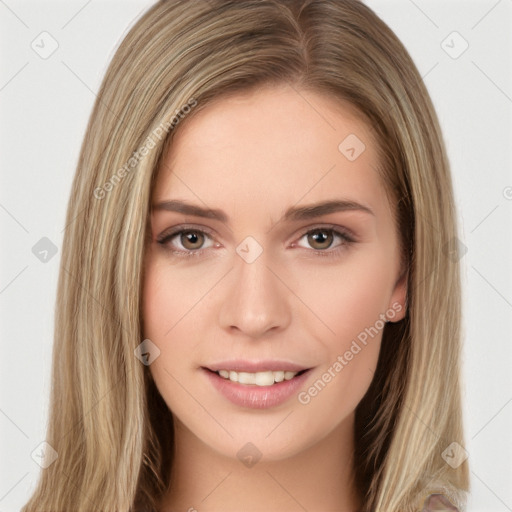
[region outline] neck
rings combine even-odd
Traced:
[[[202,442],[179,421],[175,418],[175,435],[176,449],[172,467],[170,489],[161,502],[159,510],[163,512],[177,511],[232,512],[243,510],[247,512],[316,510],[346,512],[357,512],[360,502],[353,484],[353,414],[326,437],[304,450],[291,457],[281,460],[261,460],[251,467],[246,466],[237,458],[227,457],[216,452]]]

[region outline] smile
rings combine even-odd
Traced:
[[[290,380],[300,373],[302,373],[307,370],[301,372],[287,371],[282,370],[278,371],[265,371],[253,373],[245,372],[240,372],[225,370],[219,370],[217,373],[225,379],[242,384],[248,385],[267,386],[271,386],[277,383]]]
[[[298,371],[285,370],[259,371],[254,373],[230,370],[216,370],[200,368],[213,388],[222,396],[236,406],[255,409],[266,409],[278,406],[287,402],[304,387],[313,369],[305,369]]]

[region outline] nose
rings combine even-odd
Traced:
[[[251,338],[260,338],[270,331],[280,332],[290,324],[291,316],[290,304],[291,292],[282,281],[286,282],[285,276],[280,276],[274,265],[267,259],[265,250],[255,261],[249,263],[235,254],[234,269],[230,272],[229,283],[225,288],[219,315],[220,324],[223,329],[231,331],[239,331]]]

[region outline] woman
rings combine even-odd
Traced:
[[[87,129],[69,204],[58,291],[52,397],[47,441],[59,455],[43,472],[38,488],[24,510],[299,510],[402,511],[463,510],[468,483],[468,466],[464,455],[459,382],[460,294],[458,260],[449,253],[457,234],[450,172],[438,123],[429,96],[409,55],[388,27],[368,8],[356,0],[171,1],[159,1],[135,24],[118,49],[107,72]]]

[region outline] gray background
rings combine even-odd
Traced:
[[[80,147],[96,92],[118,42],[152,1],[68,0],[64,2],[0,0],[0,152],[1,160],[0,213],[1,254],[0,293],[1,322],[0,377],[0,512],[19,510],[34,487],[40,468],[30,455],[44,439],[47,419],[54,305],[67,201]],[[511,218],[512,214],[511,130],[512,98],[512,0],[447,1],[407,0],[384,1],[368,0],[368,4],[391,26],[411,53],[432,96],[442,124],[452,166],[460,224],[464,294],[464,406],[467,450],[471,466],[472,490],[469,511],[512,511],[512,336]],[[43,55],[51,50],[54,39],[59,46],[51,56]]]

